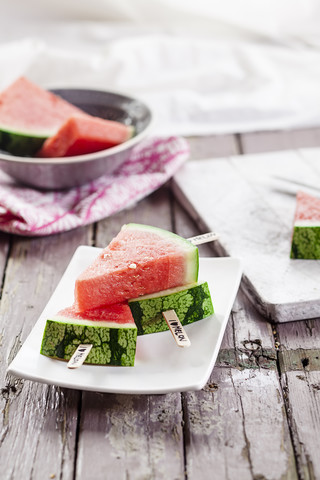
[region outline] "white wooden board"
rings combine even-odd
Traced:
[[[280,175],[306,183],[318,185],[320,194],[320,149],[305,149],[300,150],[237,156],[219,159],[208,159],[187,162],[174,177],[173,188],[176,196],[194,218],[202,230],[215,230],[219,235],[219,241],[215,248],[219,255],[228,255],[241,258],[243,262],[243,287],[247,295],[262,313],[272,322],[283,322],[295,320],[320,317],[320,260],[290,260],[291,235],[296,203],[295,193],[299,188],[288,182],[288,191],[276,190],[273,180],[274,175]]]

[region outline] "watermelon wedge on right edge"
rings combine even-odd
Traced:
[[[309,259],[320,260],[320,198],[301,191],[297,193],[296,202],[296,208],[292,239],[290,257],[293,259]]]
[[[75,307],[80,312],[105,305],[109,305],[147,294],[196,282],[198,278],[199,260],[198,248],[187,240],[171,232],[155,227],[138,224],[128,224],[123,226],[120,232],[100,254],[96,260],[77,278],[75,285]]]

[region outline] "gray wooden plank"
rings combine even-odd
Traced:
[[[16,238],[13,242],[6,270],[0,309],[1,353],[0,373],[1,383],[0,405],[1,409],[0,477],[4,479],[23,478],[49,478],[54,474],[56,478],[73,479],[78,404],[79,396],[78,392],[40,384],[6,375],[6,367],[14,357],[34,325],[60,278],[79,243],[88,243],[91,236],[90,227],[55,236],[35,239]]]
[[[165,479],[184,479],[184,465],[181,398],[179,394],[157,395],[115,395],[86,393],[83,400],[81,422],[81,428],[76,475],[80,479],[94,478],[98,480],[109,478],[116,480]]]
[[[294,322],[284,325],[278,325],[277,330],[277,338],[279,345],[279,364],[282,387],[285,394],[286,406],[297,463],[301,478],[306,479],[320,478],[320,460],[319,456],[320,442],[319,434],[320,426],[320,336],[320,324],[319,319]]]
[[[243,368],[258,369],[262,368],[269,369],[276,369],[277,354],[273,334],[273,327],[263,316],[256,311],[243,292],[239,291],[238,295],[234,304],[229,322],[230,326],[230,331],[222,343],[220,355],[218,359],[221,365],[230,366],[229,358],[230,354],[226,356],[226,351],[232,349],[234,352],[234,362],[230,365],[239,368]]]
[[[214,135],[210,136],[200,136],[188,137],[188,140],[190,148],[190,159],[194,160],[208,157],[212,158],[217,157],[221,157],[238,154],[239,152],[239,146],[237,136],[233,135]]]
[[[2,233],[0,235],[0,285],[2,285],[2,281],[4,274],[5,269],[10,245],[10,236],[6,234]],[[0,294],[1,296],[1,291]]]
[[[242,480],[251,479],[293,480],[297,478],[295,467],[294,453],[291,444],[286,418],[283,412],[283,402],[277,374],[274,370],[263,369],[257,370],[248,369],[222,368],[218,367],[214,369],[207,388],[200,392],[185,393],[185,419],[188,425],[189,435],[186,447],[186,469],[189,480],[207,480],[209,471],[211,480],[230,479]]]
[[[320,442],[319,437],[320,415],[320,401],[319,397],[320,385],[320,371],[308,371],[305,369],[300,371],[288,371],[282,374],[282,388],[285,394],[287,412],[295,454],[297,461],[297,467],[301,478],[307,480],[320,478],[320,463],[319,454]]]
[[[306,129],[287,130],[277,131],[269,131],[246,133],[240,136],[243,153],[255,153],[291,149],[315,147],[320,147],[320,128],[308,128]]]

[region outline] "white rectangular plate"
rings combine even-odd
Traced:
[[[215,310],[215,314],[194,324],[184,327],[191,341],[191,347],[184,349],[177,347],[170,331],[138,337],[135,367],[116,367],[83,365],[80,369],[73,370],[67,369],[67,363],[42,356],[39,352],[46,319],[60,309],[73,303],[74,285],[76,278],[96,257],[101,250],[93,247],[79,246],[75,253],[55,291],[33,329],[8,369],[8,373],[31,380],[70,388],[100,392],[143,394],[156,394],[180,391],[199,390],[206,384],[216,360],[232,306],[239,287],[242,271],[240,261],[235,258],[200,258],[200,279],[208,282]]]

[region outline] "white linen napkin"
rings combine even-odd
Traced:
[[[124,0],[117,2],[110,0],[68,0],[46,0],[13,0],[3,5],[0,20],[0,89],[22,74],[44,87],[77,86],[112,90],[137,96],[148,103],[153,110],[157,119],[155,135],[187,135],[243,132],[256,130],[319,126],[320,122],[320,3],[316,0],[227,0],[223,2],[216,0],[153,0],[152,4],[147,0]]]

